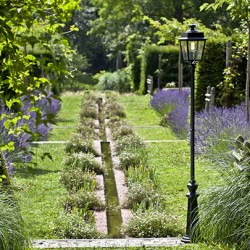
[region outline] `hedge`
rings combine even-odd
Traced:
[[[225,67],[226,61],[226,48],[225,41],[212,40],[208,40],[205,48],[203,60],[197,64],[197,67],[195,79],[195,105],[197,110],[201,110],[205,105],[205,94],[208,86],[215,87],[221,82],[223,81],[223,72]],[[216,99],[218,95],[218,91],[216,91]]]
[[[178,83],[178,68],[179,50],[179,46],[171,46],[173,45],[163,46],[149,45],[144,47],[141,62],[141,69],[139,93],[143,94],[146,93],[146,83],[147,75],[152,75],[154,78],[154,88],[158,87],[157,86],[157,74],[158,66],[159,54],[162,54],[162,71],[161,82],[163,86],[167,83],[172,82]],[[184,64],[184,72],[183,74],[185,83],[189,82],[190,80],[189,68],[187,64]]]

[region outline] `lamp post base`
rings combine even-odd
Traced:
[[[190,243],[191,241],[192,236],[191,234],[193,233],[192,230],[197,222],[198,218],[197,216],[198,214],[198,208],[197,197],[200,195],[196,193],[198,186],[195,180],[191,180],[187,186],[189,190],[189,193],[186,195],[188,199],[187,219],[186,231],[186,235],[184,236],[183,237],[181,241],[184,243]]]
[[[182,242],[186,244],[192,243],[191,242],[191,240],[189,236],[187,235],[186,235],[182,237],[181,242]]]

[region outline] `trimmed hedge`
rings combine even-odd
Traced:
[[[215,87],[221,82],[223,81],[223,72],[225,67],[226,61],[226,48],[225,41],[213,40],[208,40],[205,48],[203,60],[197,64],[197,67],[195,79],[196,88],[195,97],[195,105],[197,110],[201,110],[205,105],[205,94],[208,86]],[[219,94],[216,90],[216,100]]]
[[[178,83],[178,68],[179,50],[179,46],[171,46],[173,45],[163,46],[149,45],[145,46],[142,54],[141,65],[141,72],[139,92],[140,93],[145,95],[147,87],[146,84],[147,75],[151,75],[154,76],[154,88],[158,87],[157,86],[157,74],[158,66],[159,54],[162,54],[162,71],[161,80],[163,87],[166,83],[173,82]],[[188,64],[184,64],[184,70],[183,74],[184,78],[184,82],[186,83],[190,81],[190,77]]]

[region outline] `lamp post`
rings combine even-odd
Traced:
[[[198,195],[196,192],[198,186],[195,180],[195,119],[194,96],[194,78],[196,62],[202,60],[205,46],[206,40],[203,33],[199,32],[195,29],[196,25],[191,23],[189,30],[182,34],[181,38],[179,38],[180,46],[182,53],[184,61],[191,63],[191,93],[190,116],[190,180],[187,186],[189,191],[187,195],[188,201],[187,219],[186,230],[186,235],[182,237],[182,242],[187,243],[191,243],[191,237],[192,229],[196,221],[196,217],[198,210],[198,206],[197,199]]]

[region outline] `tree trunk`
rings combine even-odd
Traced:
[[[250,68],[250,57],[249,59],[250,55],[250,22],[248,22],[248,57],[247,64],[246,85],[245,99],[246,111],[246,119],[248,123],[249,121],[249,84]]]

